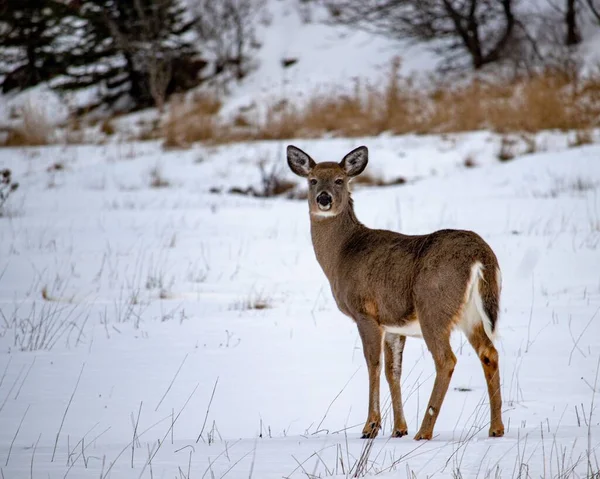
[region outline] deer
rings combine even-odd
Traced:
[[[362,145],[348,153],[339,163],[329,161],[316,163],[308,154],[290,144],[287,148],[287,163],[292,172],[308,180],[308,197],[311,237],[316,258],[329,282],[335,302],[340,311],[356,322],[368,371],[369,387],[368,414],[361,438],[375,438],[381,428],[380,395],[380,380],[383,356],[387,381],[390,389],[393,415],[392,437],[401,437],[408,434],[400,387],[403,353],[407,337],[421,337],[432,355],[435,366],[435,381],[421,426],[414,440],[430,440],[457,361],[450,343],[451,332],[457,327],[464,333],[481,361],[487,386],[490,406],[489,437],[500,437],[504,435],[498,353],[494,345],[501,290],[501,272],[497,258],[491,247],[476,233],[464,230],[446,229],[423,235],[409,235],[382,229],[371,229],[361,223],[355,215],[350,186],[351,180],[363,172],[368,162],[368,148]]]

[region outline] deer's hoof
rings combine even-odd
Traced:
[[[420,431],[415,435],[414,440],[430,440],[432,437],[432,432],[424,432]]]
[[[407,429],[405,428],[401,428],[403,429],[395,429],[392,433],[392,437],[395,438],[399,438],[407,435],[408,433]]]
[[[500,437],[504,436],[504,427],[505,426],[501,425],[497,427],[491,427],[489,431],[489,436],[492,437]]]
[[[364,439],[368,439],[375,438],[378,434],[380,427],[381,429],[381,424],[378,422],[368,422],[363,429],[362,437],[360,438]]]

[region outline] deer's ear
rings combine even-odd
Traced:
[[[316,164],[309,155],[300,149],[290,144],[287,148],[287,161],[290,168],[296,175],[303,177],[307,177],[312,169]]]
[[[368,150],[366,146],[361,146],[351,151],[351,152],[346,155],[340,163],[340,165],[346,172],[349,177],[353,177],[359,175],[366,168],[368,161]]]

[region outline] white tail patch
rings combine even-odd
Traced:
[[[481,262],[475,262],[471,268],[471,273],[465,294],[465,302],[461,320],[459,324],[465,334],[470,335],[471,331],[481,322],[485,332],[489,339],[493,342],[495,338],[495,334],[493,330],[491,321],[485,311],[479,289],[479,285],[480,281],[485,281],[483,274],[484,267]],[[499,268],[496,272],[498,279],[501,281]]]

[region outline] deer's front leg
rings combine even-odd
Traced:
[[[394,428],[392,432],[392,437],[401,437],[407,434],[407,426],[403,411],[400,382],[401,382],[402,360],[406,337],[398,334],[386,332],[385,335],[384,355],[385,359],[385,373],[390,388],[392,405],[394,417]]]
[[[363,429],[363,433],[362,438],[371,438],[376,437],[381,427],[380,398],[380,384],[382,341],[383,335],[380,327],[374,319],[367,317],[362,317],[357,319],[358,330],[362,341],[364,355],[367,364],[369,380],[369,409],[367,421]]]

